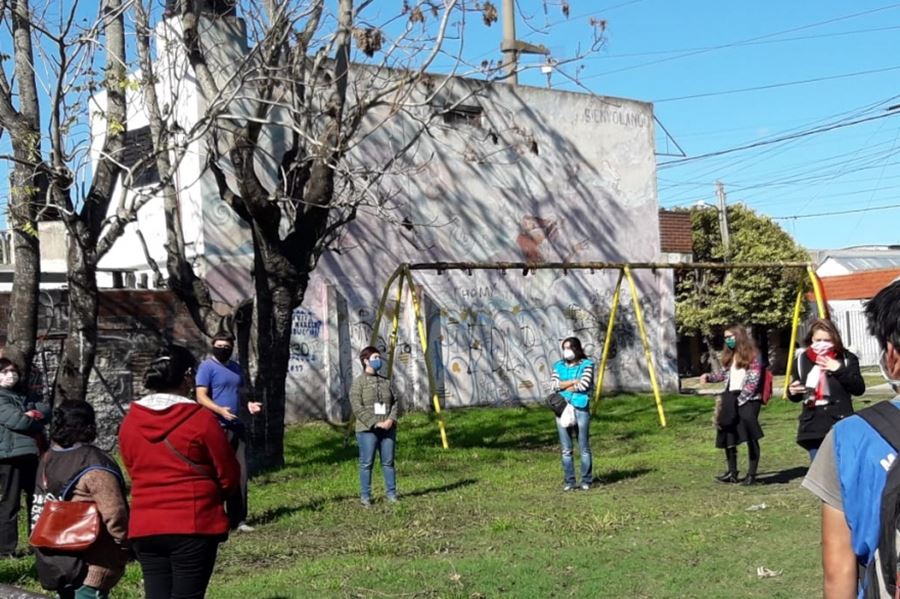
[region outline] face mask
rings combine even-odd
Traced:
[[[18,383],[19,379],[19,374],[14,371],[0,373],[0,388],[12,388]]]
[[[726,339],[725,340],[725,346],[730,349],[734,350],[737,344],[736,338],[731,337]]]
[[[829,352],[834,346],[833,342],[825,341],[818,341],[811,344],[811,349],[818,355],[823,355]]]
[[[881,373],[883,377],[892,388],[896,391],[900,390],[900,380],[892,378],[885,363],[886,359],[886,352],[882,351],[882,353],[878,363]]]
[[[233,352],[233,347],[212,347],[212,354],[218,362],[224,363],[229,360]]]
[[[368,363],[371,368],[376,371],[380,370],[383,364],[381,359],[379,358],[371,358]]]
[[[569,361],[573,361],[575,358],[575,353],[573,350],[569,349],[565,349],[563,352],[563,356],[565,360]]]

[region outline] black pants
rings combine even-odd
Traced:
[[[28,455],[0,460],[0,555],[15,553],[18,541],[18,515],[21,505],[21,496],[24,491],[26,495],[26,502],[28,526],[30,532],[30,518],[35,482],[35,477],[37,466],[37,455]]]
[[[226,512],[228,516],[230,527],[233,530],[246,521],[248,513],[248,474],[246,454],[247,443],[243,431],[226,430],[226,435],[234,451],[240,467],[240,488],[227,497],[225,502]]]
[[[184,535],[159,535],[134,539],[133,546],[143,572],[145,599],[203,599],[215,564],[219,544],[224,540],[224,536]]]

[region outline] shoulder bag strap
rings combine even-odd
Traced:
[[[192,460],[174,447],[167,437],[163,441],[167,448],[178,458],[196,472],[214,480],[216,480],[211,471],[205,468],[200,464]]]
[[[900,410],[889,401],[885,401],[872,405],[856,413],[861,417],[873,428],[896,450],[900,450]]]
[[[85,468],[74,476],[65,486],[60,496],[59,500],[66,500],[67,497],[70,491],[74,491],[74,489],[80,479],[89,472],[99,470],[108,472],[114,475],[119,482],[123,483],[120,473],[117,472],[111,468],[101,465],[93,465]]]

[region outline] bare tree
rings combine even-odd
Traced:
[[[178,46],[153,47],[150,4],[136,9],[144,98],[161,173],[172,172],[173,114],[166,115],[157,85],[156,61],[178,62],[172,52],[184,55],[203,99],[204,108],[190,125],[191,135],[207,134],[207,165],[222,201],[245,223],[253,248],[251,299],[227,313],[216,310],[210,289],[194,270],[186,247],[179,189],[172,178],[164,176],[169,286],[185,303],[198,325],[209,335],[221,328],[236,328],[254,399],[265,405],[262,418],[254,419],[252,438],[257,465],[277,465],[283,462],[285,387],[293,310],[302,303],[315,264],[363,207],[377,213],[385,206],[382,178],[398,173],[419,136],[428,133],[431,124],[466,99],[446,93],[448,83],[458,74],[476,74],[485,86],[503,77],[498,61],[465,61],[463,51],[467,17],[489,26],[498,18],[494,4],[454,0],[405,0],[393,15],[374,8],[372,1],[339,0],[333,14],[324,0],[219,2],[181,0],[167,3],[167,15]],[[366,139],[400,119],[406,128],[399,142],[378,155],[360,155]],[[238,59],[223,60],[223,41],[229,32],[242,31],[245,23],[249,43]],[[579,57],[595,50],[601,41],[599,35]],[[274,131],[280,132],[281,144],[266,137]],[[443,76],[428,75],[438,63]]]
[[[113,204],[119,186],[127,187],[140,164],[122,164],[128,122],[126,96],[133,86],[128,76],[134,65],[127,60],[126,15],[131,0],[76,1],[64,4],[51,0],[10,0],[0,3],[0,16],[11,25],[12,73],[6,63],[0,74],[0,125],[8,132],[13,153],[5,158],[13,164],[9,206],[16,251],[16,275],[11,313],[10,338],[22,347],[28,360],[34,354],[39,270],[38,220],[58,219],[65,225],[67,250],[68,328],[60,362],[57,390],[63,397],[84,398],[97,347],[98,264],[152,194],[130,203]],[[100,136],[91,136],[91,120],[101,114],[106,128]]]
[[[41,199],[40,138],[40,110],[35,75],[31,66],[34,62],[28,0],[13,0],[0,4],[0,18],[11,26],[14,52],[13,73],[17,95],[4,68],[0,70],[0,127],[10,138],[13,151],[8,213],[14,251],[15,274],[9,316],[8,342],[16,344],[22,351],[25,359],[24,367],[29,369],[34,354],[37,329],[37,310],[40,274],[40,250],[37,227],[37,208]],[[14,103],[14,96],[18,96],[18,107]]]

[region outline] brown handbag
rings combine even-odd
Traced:
[[[76,552],[85,550],[97,540],[100,531],[101,521],[96,505],[92,502],[62,501],[46,501],[30,536],[30,545],[43,549],[51,549],[57,551]]]
[[[77,552],[85,550],[97,540],[101,526],[101,519],[95,503],[64,500],[70,490],[74,489],[79,478],[89,470],[80,473],[67,485],[61,495],[62,499],[46,501],[30,535],[30,544],[36,548],[67,552]],[[46,458],[49,453],[45,454],[42,475],[43,487],[47,487],[46,468]]]

